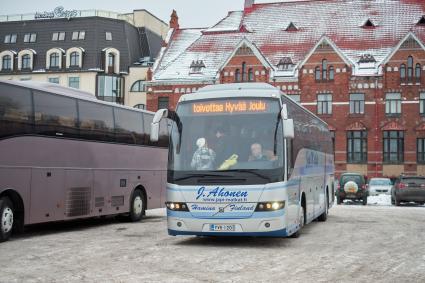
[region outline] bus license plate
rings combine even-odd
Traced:
[[[223,224],[211,224],[210,227],[210,231],[231,232],[235,231],[235,225]]]

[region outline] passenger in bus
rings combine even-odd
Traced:
[[[268,161],[268,159],[263,153],[262,147],[260,143],[253,143],[251,146],[251,154],[248,159],[248,161]]]
[[[215,135],[212,147],[216,154],[216,165],[219,166],[225,161],[234,153],[232,149],[232,143],[227,135],[227,131],[223,127],[219,127],[214,131]]]
[[[195,152],[192,159],[191,164],[192,169],[201,170],[211,170],[215,167],[214,166],[216,155],[214,151],[208,147],[207,143],[205,138],[199,138],[196,143],[196,144],[198,148]]]

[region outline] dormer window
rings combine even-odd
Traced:
[[[370,19],[367,19],[362,26],[364,28],[372,28],[376,26]]]
[[[297,31],[298,29],[293,22],[290,22],[285,30],[288,31]]]
[[[418,22],[417,25],[424,25],[425,27],[425,16],[424,14]]]
[[[192,61],[191,65],[190,66],[190,73],[201,73],[203,68],[205,68],[205,64],[204,64],[203,60],[195,60],[197,61]]]
[[[294,65],[290,57],[285,57],[281,59],[277,65],[278,70],[281,71],[289,71],[293,70]]]

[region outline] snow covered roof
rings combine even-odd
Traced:
[[[245,39],[255,45],[275,71],[281,59],[287,57],[297,66],[301,64],[319,42],[325,38],[332,45],[344,56],[344,60],[352,65],[356,74],[361,75],[360,65],[359,61],[367,54],[376,60],[374,72],[368,71],[367,73],[378,74],[380,70],[379,66],[397,47],[402,40],[410,33],[419,40],[422,46],[425,41],[425,25],[418,23],[425,14],[425,0],[376,0],[372,1],[356,0],[330,0],[314,1],[303,1],[255,4],[250,8],[243,11],[229,12],[228,16],[212,27],[205,29],[189,29],[175,30],[170,39],[168,47],[163,49],[157,63],[154,68],[153,81],[170,80],[206,80],[215,79],[224,63],[234,51],[240,42]],[[202,75],[190,76],[190,69],[191,61],[202,60],[205,65]],[[285,31],[291,23],[298,29]],[[375,25],[371,27],[363,25],[368,20]],[[279,72],[274,72],[277,77]]]

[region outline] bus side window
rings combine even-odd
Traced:
[[[80,100],[78,103],[79,107],[80,129],[80,136],[82,139],[100,141],[115,141],[114,123],[113,114],[113,108],[110,106],[93,103]]]
[[[143,122],[142,124],[140,113],[135,111],[125,110],[127,109],[114,108],[115,125],[116,141],[120,143],[133,144],[143,144]]]
[[[155,144],[150,141],[151,124],[153,120],[153,114],[143,113],[143,114],[144,134],[144,136],[143,140],[144,140],[143,144],[146,145],[152,145]]]
[[[77,108],[76,99],[66,97],[37,91],[33,91],[34,97],[35,127],[36,134],[55,136],[78,137],[77,116]]]
[[[0,82],[0,138],[14,135],[31,134],[33,131],[33,118],[31,94],[29,89],[2,84]]]

